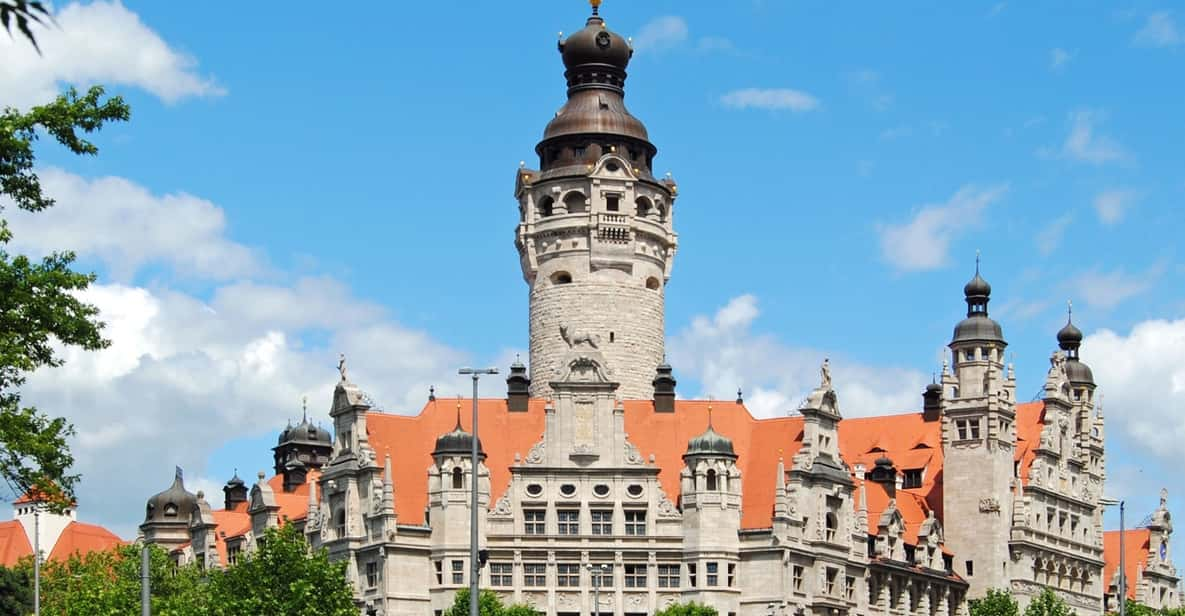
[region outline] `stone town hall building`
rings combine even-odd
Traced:
[[[987,314],[992,288],[978,273],[964,288],[967,316],[956,324],[940,382],[925,387],[915,413],[845,420],[842,410],[842,383],[833,384],[825,363],[817,386],[791,416],[756,420],[742,402],[677,400],[675,377],[664,359],[664,292],[678,244],[674,223],[677,184],[652,173],[656,148],[623,101],[630,42],[608,29],[596,10],[584,27],[560,42],[569,99],[548,124],[536,149],[540,167],[515,172],[519,215],[514,243],[529,290],[530,363],[511,365],[505,397],[479,400],[481,465],[470,467],[469,400],[431,398],[415,416],[379,413],[342,367],[331,410],[332,434],[305,421],[279,435],[273,474],[249,486],[237,476],[226,485],[222,509],[185,490],[181,480],[149,500],[142,531],[148,540],[173,548],[180,559],[220,568],[252,548],[266,526],[300,524],[312,544],[347,562],[362,614],[426,616],[445,609],[468,580],[469,486],[476,480],[480,490],[479,536],[489,560],[479,572],[482,586],[547,614],[649,614],[676,601],[706,601],[723,614],[965,616],[969,600],[992,588],[1007,588],[1024,603],[1043,587],[1055,588],[1081,616],[1102,613],[1105,596],[1116,593],[1115,548],[1106,554],[1100,500],[1104,492],[1104,420],[1091,371],[1078,354],[1082,333],[1069,322],[1059,333],[1040,402],[1019,403],[1002,327]],[[1177,604],[1177,579],[1168,548],[1171,522],[1162,497],[1161,509],[1127,544],[1130,595],[1155,607]],[[595,578],[600,580],[599,606],[593,607]]]

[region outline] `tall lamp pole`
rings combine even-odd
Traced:
[[[478,437],[478,393],[479,379],[481,375],[493,375],[498,373],[497,368],[476,369],[472,368],[460,368],[458,374],[471,376],[473,387],[471,457],[470,539],[470,574],[469,579],[470,601],[470,616],[479,616],[478,586],[479,576],[478,517],[478,476],[479,460]]]
[[[1126,578],[1125,529],[1125,501],[1108,498],[1100,498],[1100,504],[1107,506],[1112,506],[1118,504],[1120,509],[1120,532],[1119,547],[1120,551],[1119,570],[1119,581],[1118,596],[1119,616],[1126,616],[1126,597],[1127,583]]]
[[[33,504],[34,510],[34,612],[35,616],[40,616],[40,562],[41,558],[40,547],[40,531],[39,526],[40,504],[38,501]]]
[[[600,616],[599,607],[599,589],[601,585],[602,577],[608,570],[608,565],[602,564],[598,567],[588,563],[587,568],[590,573],[591,580],[593,584],[594,594],[594,612],[595,616]]]

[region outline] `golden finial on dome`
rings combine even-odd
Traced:
[[[588,0],[592,8],[592,15],[598,15],[599,7],[601,4],[601,0]]]

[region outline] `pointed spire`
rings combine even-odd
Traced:
[[[592,8],[592,15],[595,16],[599,15],[599,7],[602,1],[603,0],[590,0],[590,4]]]
[[[436,400],[435,392],[435,388],[434,385],[430,385],[429,390],[429,395],[428,399],[430,402]]]
[[[781,450],[779,450],[779,456],[776,473],[775,482],[775,491],[774,514],[774,518],[783,518],[789,516],[789,508],[787,498],[785,480],[785,467],[784,462],[781,456]]]
[[[307,423],[307,407],[308,399],[307,395],[302,397],[302,423]]]
[[[456,423],[454,431],[459,432],[463,431],[461,421],[461,403],[458,395],[456,406]]]
[[[382,504],[384,513],[394,514],[394,495],[393,478],[391,458],[389,454],[385,455],[384,468],[383,491],[383,500]]]

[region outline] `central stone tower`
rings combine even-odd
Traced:
[[[593,13],[584,27],[558,43],[565,67],[568,100],[549,122],[537,147],[539,170],[519,166],[515,190],[520,216],[515,238],[524,278],[529,287],[531,396],[547,397],[562,359],[573,345],[591,345],[603,353],[622,399],[646,399],[652,397],[655,372],[664,355],[664,294],[678,240],[672,224],[677,185],[669,176],[656,180],[651,169],[656,151],[643,124],[626,110],[623,100],[627,66],[633,51],[628,40],[609,30],[594,4]]]

